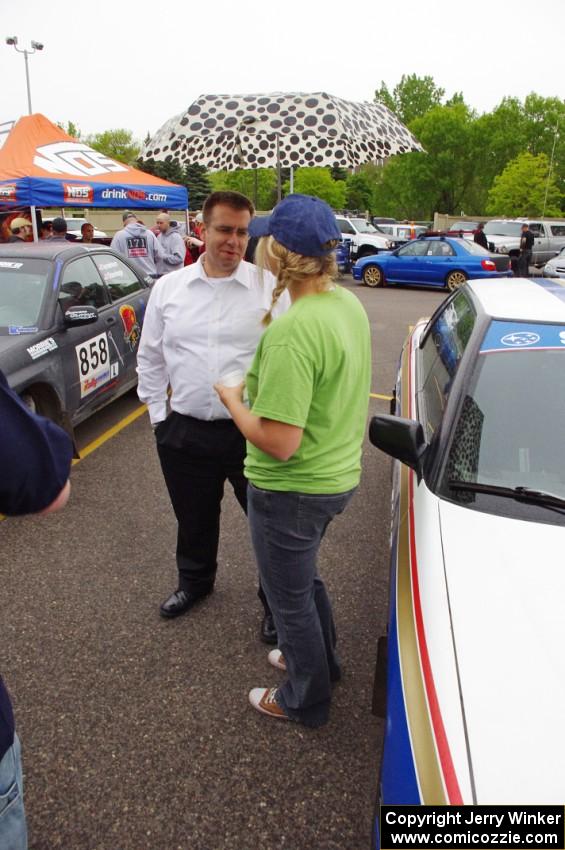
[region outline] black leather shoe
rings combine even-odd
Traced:
[[[270,614],[265,614],[261,624],[260,635],[262,641],[267,644],[273,645],[277,644],[278,638],[272,615]]]
[[[209,594],[202,594],[196,595],[180,589],[172,594],[166,601],[161,604],[160,609],[161,616],[168,618],[172,618],[181,615],[191,609],[196,604]]]

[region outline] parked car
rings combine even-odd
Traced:
[[[479,221],[461,220],[452,223],[449,228],[449,232],[456,232],[460,234],[460,235],[465,234],[472,238],[478,227]]]
[[[565,456],[562,436],[565,430],[565,297],[561,286],[549,289],[543,280],[515,278],[507,281],[472,281],[444,301],[430,320],[419,320],[403,346],[395,388],[394,415],[374,416],[369,431],[372,443],[394,458],[392,512],[390,601],[387,639],[379,643],[386,660],[386,719],[378,799],[385,804],[563,804],[565,788],[562,766],[565,762],[563,649],[565,639],[563,552],[565,548]]]
[[[392,246],[390,241],[385,234],[381,233],[369,222],[365,219],[361,218],[351,218],[344,216],[336,215],[336,220],[344,241],[349,241],[351,257],[352,261],[364,256],[377,254],[381,251],[389,250]]]
[[[83,224],[87,223],[87,218],[72,217],[74,218],[65,218],[67,226],[67,234],[74,239],[81,239],[81,228]],[[94,231],[93,238],[98,239],[108,239],[109,237],[105,232],[94,227]],[[41,220],[45,223],[53,222],[53,218],[44,218]]]
[[[10,385],[33,410],[54,420],[72,435],[74,426],[136,384],[136,355],[147,301],[153,280],[110,249],[100,246],[45,241],[36,245],[0,245],[0,368],[5,374]]]
[[[494,219],[486,223],[484,230],[488,240],[493,245],[496,252],[507,254],[512,258],[518,258],[520,250],[521,227],[527,223],[534,236],[534,243],[532,251],[532,261],[534,265],[540,266],[557,255],[565,245],[565,221],[544,221],[528,219]]]
[[[387,235],[392,247],[395,248],[399,247],[411,240],[427,232],[427,226],[405,223],[395,223],[393,224],[379,223],[377,229]]]
[[[419,237],[394,251],[366,257],[357,261],[353,269],[353,278],[371,287],[402,283],[426,285],[454,290],[463,284],[468,278],[494,278],[511,276],[509,258],[491,253],[480,246],[463,238],[439,237]]]
[[[543,269],[543,277],[565,278],[565,246],[558,255],[547,262]]]

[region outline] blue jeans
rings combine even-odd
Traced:
[[[278,637],[278,644],[286,663],[288,679],[277,691],[277,702],[290,718],[312,727],[320,726],[328,722],[331,697],[331,683],[339,680],[341,671],[336,649],[336,634],[331,604],[323,582],[317,571],[317,555],[322,539],[331,520],[345,509],[354,491],[328,495],[315,495],[264,490],[248,484],[248,515],[252,540],[259,569],[261,583],[272,611]]]
[[[23,785],[20,742],[16,734],[11,748],[5,754],[0,763],[0,849],[5,850],[28,850],[27,830],[23,799]]]

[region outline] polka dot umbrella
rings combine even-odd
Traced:
[[[381,103],[354,103],[323,93],[274,93],[242,95],[202,95],[182,114],[167,121],[143,149],[142,158],[160,161],[176,161],[182,164],[199,164],[212,171],[245,168],[322,166],[339,166],[350,168],[369,162],[375,162],[399,153],[424,150],[418,141],[390,110]]]

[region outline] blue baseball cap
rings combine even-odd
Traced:
[[[256,237],[272,235],[274,239],[292,252],[309,257],[319,257],[328,254],[333,248],[327,246],[328,241],[341,239],[341,234],[331,207],[325,202],[316,197],[299,194],[291,194],[280,202],[269,216],[253,218],[248,229],[251,236]]]

